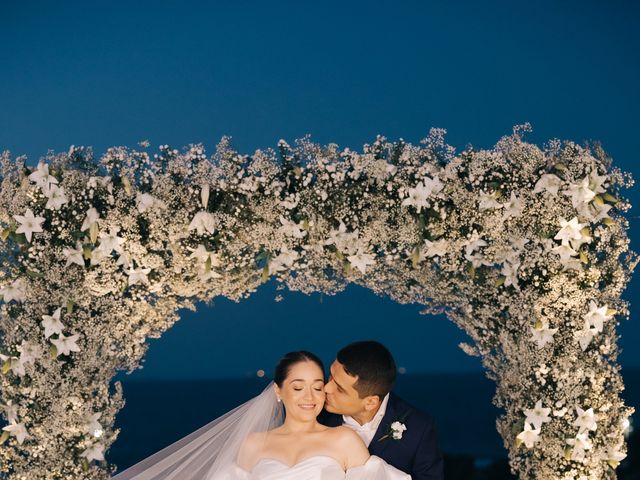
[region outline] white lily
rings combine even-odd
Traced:
[[[25,215],[16,215],[12,216],[20,223],[20,226],[16,229],[16,233],[24,233],[26,238],[29,243],[31,242],[33,233],[38,233],[43,232],[42,225],[46,218],[42,217],[35,217],[31,209],[27,209]]]

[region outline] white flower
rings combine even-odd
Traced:
[[[213,269],[207,269],[205,266],[201,266],[198,272],[198,277],[201,281],[205,282],[211,279],[218,279],[224,277]]]
[[[117,266],[121,266],[125,269],[129,269],[131,262],[131,258],[130,254],[125,251],[121,251],[120,254],[116,263]]]
[[[512,192],[509,201],[503,205],[503,221],[511,217],[515,217],[520,216],[523,210],[525,205],[523,200],[516,197],[514,192]]]
[[[587,224],[579,224],[577,217],[573,217],[568,223],[565,219],[561,218],[560,217],[559,221],[561,228],[554,238],[554,239],[562,241],[562,244],[567,244],[571,241],[576,240],[581,240],[583,236],[581,231]]]
[[[628,455],[620,451],[621,444],[616,446],[608,446],[606,453],[604,457],[613,468],[617,468],[618,464]]]
[[[576,209],[582,206],[583,204],[588,203],[596,196],[596,193],[589,188],[590,180],[588,175],[579,183],[575,184],[571,184],[568,189],[563,191],[564,195],[571,196],[573,205]]]
[[[563,243],[563,244],[556,246],[552,250],[553,252],[560,256],[561,261],[565,262],[578,255],[578,252],[575,250],[568,244]]]
[[[491,262],[486,261],[483,254],[480,252],[473,253],[480,248],[489,244],[481,238],[477,232],[474,232],[469,239],[464,242],[465,252],[465,259],[472,263],[473,267],[477,268],[482,265],[491,265]]]
[[[61,335],[56,339],[52,339],[51,342],[56,346],[57,352],[56,356],[63,355],[68,355],[72,352],[78,352],[81,350],[76,343],[79,337],[77,334],[67,337],[63,334],[59,334]]]
[[[8,303],[13,300],[17,302],[22,302],[26,301],[26,289],[27,287],[24,279],[20,278],[9,285],[0,289],[0,296],[2,296],[5,303]]]
[[[403,432],[407,430],[407,429],[406,425],[398,421],[391,423],[392,437],[393,439],[398,440],[402,438],[403,434]]]
[[[30,174],[28,178],[35,183],[46,193],[49,189],[52,184],[58,184],[58,180],[56,178],[49,174],[49,165],[43,162],[38,162],[37,170]]]
[[[353,267],[357,268],[363,274],[365,274],[368,265],[372,265],[376,264],[374,255],[366,253],[359,249],[355,255],[351,255],[347,257],[347,259]]]
[[[608,176],[606,175],[599,176],[596,170],[590,172],[589,177],[589,188],[597,194],[600,193],[604,193],[606,190],[603,185],[608,181]]]
[[[341,220],[339,225],[338,230],[332,228],[329,233],[329,237],[322,243],[325,245],[330,245],[334,244],[337,246],[339,240],[346,232],[347,227]]]
[[[612,209],[612,205],[605,203],[601,204],[595,203],[588,204],[584,204],[582,208],[578,209],[581,216],[582,216],[590,222],[595,223],[606,218],[610,218],[608,212]]]
[[[542,408],[542,401],[538,400],[535,405],[534,409],[528,409],[522,410],[526,416],[525,422],[530,424],[536,429],[540,429],[543,423],[546,423],[550,421],[549,413],[551,412],[551,408]]]
[[[100,241],[99,248],[103,252],[107,255],[110,255],[113,250],[119,253],[122,252],[122,245],[127,241],[123,238],[118,236],[118,233],[121,227],[115,226],[110,228],[109,233],[101,232],[99,236]]]
[[[83,247],[81,242],[77,240],[76,245],[76,249],[67,247],[63,248],[63,254],[66,259],[66,263],[65,268],[68,268],[70,265],[75,264],[83,267],[85,266],[83,254]]]
[[[568,244],[561,244],[563,245],[556,246],[551,249],[552,251],[560,256],[560,262],[563,266],[564,270],[568,270],[570,269],[577,270],[581,270],[581,263],[579,259],[573,258],[580,254],[575,250]]]
[[[16,215],[12,216],[21,224],[16,231],[16,233],[24,233],[27,240],[30,244],[32,237],[32,233],[38,233],[43,232],[42,225],[46,218],[42,217],[35,217],[31,209],[27,209],[27,210],[24,216]]]
[[[222,278],[223,276],[211,269],[214,267],[220,267],[220,259],[218,254],[207,251],[204,245],[198,245],[197,249],[189,249],[193,252],[190,256],[191,259],[195,259],[200,263],[198,275],[202,281],[207,281],[210,279]]]
[[[519,262],[515,262],[505,261],[502,266],[501,273],[505,278],[504,285],[505,287],[512,286],[518,290],[520,289],[518,285],[518,278],[517,274],[520,264]]]
[[[270,261],[268,266],[269,274],[271,274],[289,269],[298,258],[300,254],[294,250],[289,250],[288,248],[284,247],[277,256]]]
[[[510,243],[512,247],[515,251],[518,254],[524,250],[525,245],[529,243],[530,241],[529,239],[522,237],[518,237],[520,238],[512,238],[510,239]]]
[[[534,188],[533,193],[538,193],[544,191],[548,192],[555,196],[557,195],[559,188],[563,183],[560,178],[553,174],[543,174],[536,184]]]
[[[589,408],[588,410],[584,410],[579,407],[576,407],[577,418],[572,425],[579,427],[579,434],[588,431],[594,431],[597,429],[597,425],[593,408]]]
[[[347,227],[341,220],[338,230],[332,229],[329,233],[329,237],[322,243],[325,245],[329,245],[334,244],[337,250],[346,254],[354,254],[358,249],[358,230],[351,232],[347,232]]]
[[[44,334],[45,338],[49,338],[52,335],[57,334],[61,334],[64,326],[60,320],[61,309],[59,306],[52,315],[42,315],[43,321],[41,322],[44,328]]]
[[[427,190],[430,191],[429,195],[436,194],[440,192],[444,187],[444,185],[436,175],[433,175],[433,178],[426,176],[423,178],[422,182]],[[391,166],[391,170],[396,167]]]
[[[55,185],[51,185],[49,189],[44,191],[45,195],[48,199],[45,208],[55,210],[60,210],[61,206],[68,202],[68,199],[65,195],[64,188]]]
[[[36,360],[42,356],[42,348],[37,344],[24,340],[22,342],[17,348],[21,353],[19,360],[24,365],[31,364],[35,363],[35,359]]]
[[[89,416],[86,423],[84,427],[84,432],[95,437],[101,436],[103,431],[102,425],[97,421],[101,416],[100,412],[94,413]]]
[[[583,328],[574,332],[574,337],[579,343],[583,351],[587,351],[586,350],[596,334],[595,330],[590,328],[589,323],[585,321],[585,324]]]
[[[433,242],[428,240],[424,240],[424,246],[426,249],[423,254],[430,258],[436,256],[440,257],[444,256],[447,252],[449,243],[446,239],[440,239]]]
[[[87,187],[95,189],[100,185],[103,187],[106,187],[110,194],[112,190],[113,185],[111,182],[111,176],[91,176],[87,182]]]
[[[11,366],[13,373],[19,376],[25,376],[25,365],[34,364],[36,360],[42,356],[42,350],[39,345],[23,340],[21,345],[17,347],[17,350],[21,352],[20,357],[12,357]]]
[[[104,454],[105,446],[99,442],[97,442],[92,444],[85,450],[79,455],[86,458],[88,462],[94,460],[99,461],[104,460]]]
[[[308,233],[304,230],[303,223],[305,222],[296,223],[281,216],[279,218],[281,225],[280,229],[285,235],[290,236],[296,238],[304,238]]]
[[[99,247],[94,249],[91,253],[90,264],[92,266],[98,265],[106,258],[110,255],[110,252],[107,252],[102,248]]]
[[[581,237],[577,239],[571,240],[571,245],[574,249],[578,250],[583,244],[587,243],[587,244],[592,242],[593,240],[588,230],[590,230],[588,228],[584,228],[580,231]]]
[[[207,207],[210,194],[210,188],[208,184],[206,184],[201,186],[201,192],[200,192],[202,208],[206,209]]]
[[[151,268],[141,268],[135,269],[131,266],[128,271],[126,271],[127,275],[129,276],[128,281],[128,286],[132,286],[138,284],[150,285],[147,276],[151,272]]]
[[[587,322],[590,327],[592,327],[595,332],[603,332],[604,322],[609,320],[613,318],[613,316],[609,314],[609,309],[606,303],[603,307],[598,307],[594,301],[590,301],[590,309],[587,314],[583,315],[583,319]]]
[[[480,192],[480,198],[478,208],[481,211],[496,209],[500,209],[504,206],[498,202],[496,196],[496,192],[492,193]]]
[[[21,361],[18,357],[11,357],[11,371],[16,375],[20,377],[24,376],[26,374],[25,367],[25,363]]]
[[[7,420],[10,424],[15,423],[17,423],[18,415],[18,405],[13,404],[11,400],[8,400],[7,404],[2,408],[5,412]]]
[[[92,207],[86,211],[86,216],[81,227],[81,232],[91,228],[92,225],[96,224],[100,217],[98,211]]]
[[[195,215],[188,228],[189,232],[190,231],[195,229],[199,235],[203,235],[206,233],[212,234],[216,230],[215,220],[212,214],[204,211],[200,211]]]
[[[31,438],[26,429],[24,423],[13,423],[4,427],[3,426],[3,430],[9,432],[11,436],[15,436],[19,444],[23,444],[26,439]]]
[[[592,443],[588,436],[588,432],[584,432],[576,435],[576,437],[572,439],[567,439],[566,443],[574,447],[572,452],[571,459],[577,461],[581,461],[584,459],[586,451],[592,449]]]
[[[402,201],[402,206],[413,206],[417,209],[417,213],[421,212],[422,208],[427,207],[427,200],[432,194],[437,193],[442,190],[443,186],[438,177],[436,175],[433,179],[429,177],[425,177],[422,182],[418,183],[415,188],[408,188],[408,197]]]
[[[212,267],[220,267],[220,262],[219,255],[213,252],[207,251],[204,245],[200,244],[196,249],[190,249],[192,252],[189,258],[198,260],[199,262],[204,263],[210,261]]]
[[[138,192],[136,196],[136,205],[139,212],[143,213],[153,208],[164,208],[166,205],[160,200],[156,198],[152,195],[148,193],[142,193]]]
[[[559,330],[557,329],[550,329],[548,324],[546,320],[544,320],[539,323],[541,324],[531,328],[532,335],[531,339],[537,343],[538,348],[542,348],[548,343],[552,343],[554,334]]]
[[[539,439],[541,429],[533,429],[531,425],[525,422],[524,426],[524,430],[518,434],[516,438],[520,443],[524,443],[527,448],[531,449],[534,445]]]
[[[485,240],[484,241],[476,231],[464,243],[466,254],[470,254],[481,247],[487,246],[489,244]]]

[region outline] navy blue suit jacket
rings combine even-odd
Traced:
[[[442,455],[438,446],[434,419],[429,415],[418,410],[391,392],[385,414],[369,446],[369,452],[383,459],[388,463],[412,476],[412,480],[444,480],[443,468],[444,464]],[[323,411],[319,418],[319,422],[332,427],[342,425],[343,421],[342,416]],[[407,427],[401,439],[397,440],[390,437],[383,438],[390,430],[390,426],[394,421],[399,421]]]

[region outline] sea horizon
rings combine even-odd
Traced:
[[[136,379],[120,374],[115,380],[122,382],[126,404],[116,418],[116,427],[121,429],[119,437],[106,454],[107,460],[117,465],[119,471],[125,469],[209,422],[259,393],[271,381],[268,377],[163,379],[145,378]],[[440,447],[446,455],[473,457],[479,465],[506,459],[507,452],[495,427],[496,420],[501,411],[491,403],[496,385],[481,372],[456,372],[452,373],[422,373],[398,375],[394,392],[413,405],[433,416],[436,422]],[[640,404],[640,368],[622,369],[626,388],[623,394],[626,404],[637,408]]]

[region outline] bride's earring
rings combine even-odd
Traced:
[[[279,396],[277,399],[278,404],[279,403],[281,402],[281,398]]]

